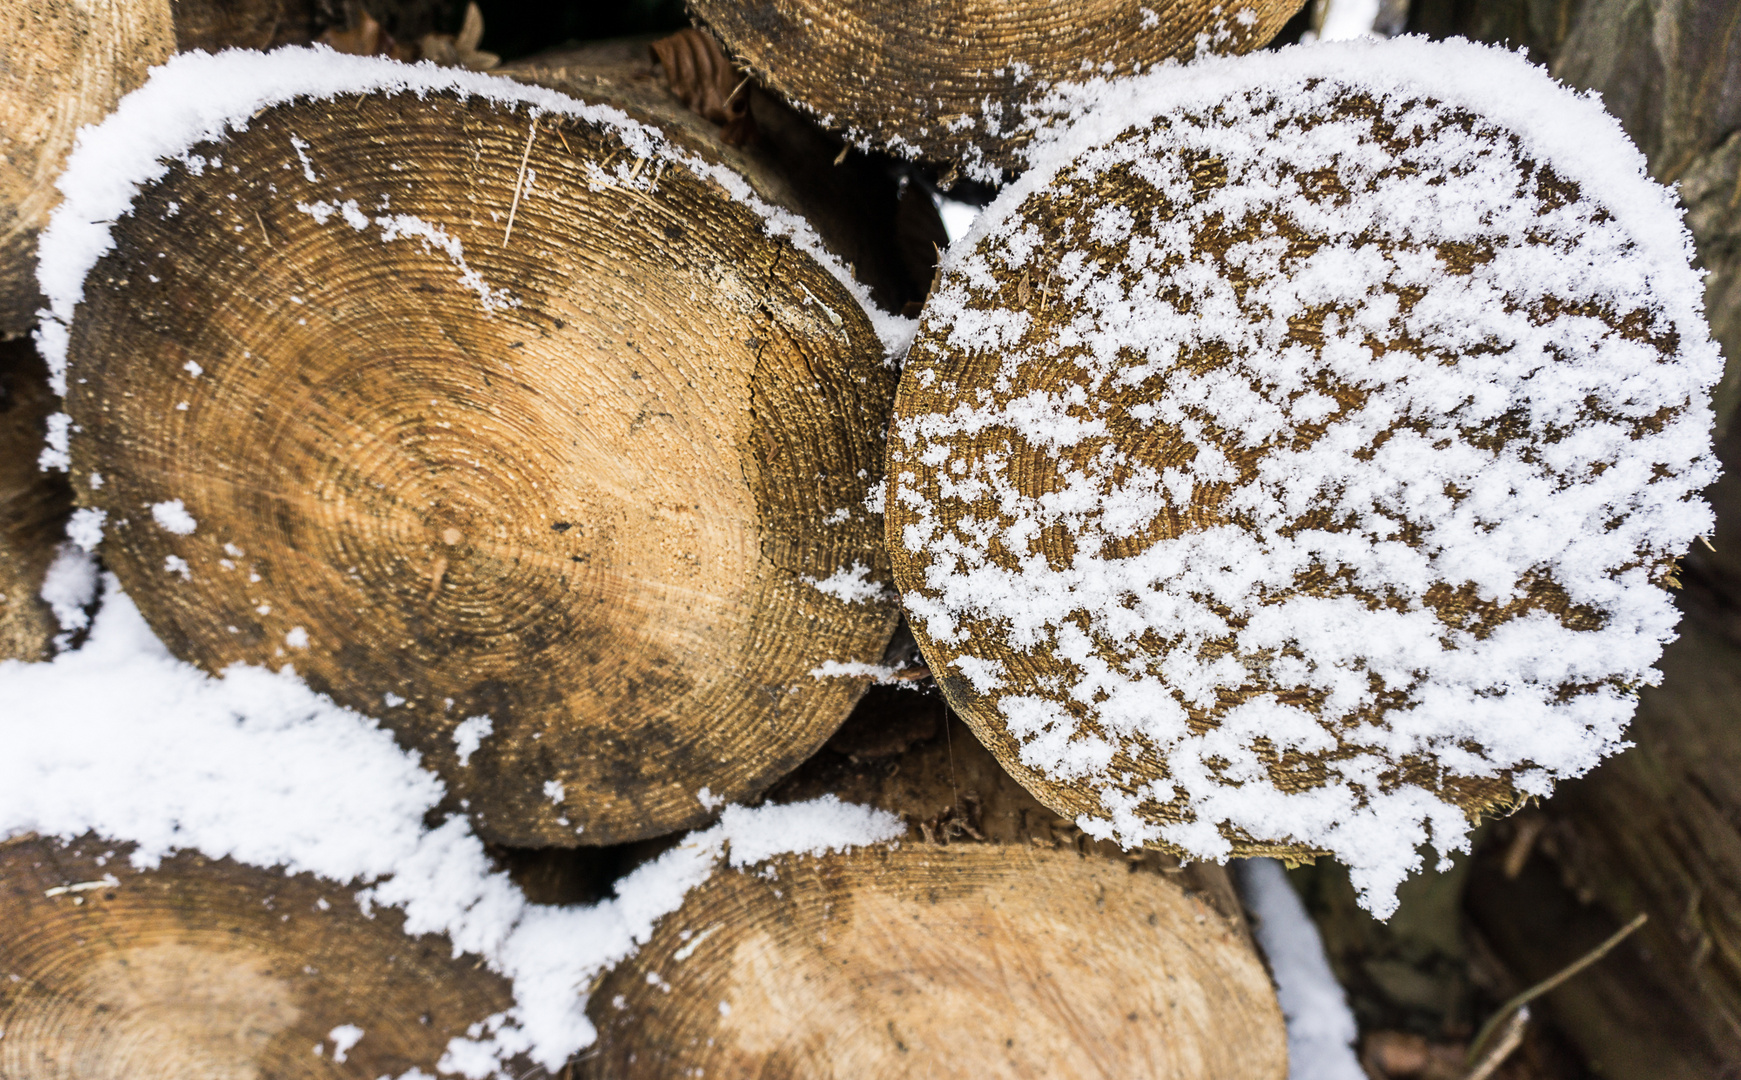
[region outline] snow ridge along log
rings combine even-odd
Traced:
[[[1661,586],[1711,515],[1697,493],[1712,479],[1707,391],[1720,372],[1676,211],[1610,117],[1503,51],[1456,43],[1396,42],[1291,50],[1160,73],[1115,91],[992,207],[947,264],[904,371],[891,445],[887,522],[897,581],[922,650],[950,700],[1006,767],[1045,803],[1099,835],[1217,858],[1237,853],[1336,853],[1381,918],[1422,843],[1460,847],[1467,820],[1585,771],[1614,751],[1677,615]]]
[[[285,49],[265,57],[177,57],[137,99],[143,111],[193,85],[235,85],[246,128],[195,146],[114,216],[114,249],[91,269],[70,335],[67,408],[79,430],[70,455],[79,500],[107,514],[106,558],[155,631],[176,654],[215,672],[234,662],[294,667],[314,688],[381,721],[440,774],[487,840],[520,845],[617,843],[701,823],[714,799],[742,800],[788,773],[836,729],[869,680],[813,675],[825,662],[876,663],[897,620],[878,520],[864,505],[880,470],[894,377],[856,287],[797,218],[757,198],[758,188],[676,130],[662,134],[613,110],[496,78]],[[250,85],[294,98],[299,84],[360,88],[333,98],[255,103]]]
[[[36,236],[61,196],[53,186],[79,127],[101,120],[122,96],[143,83],[148,69],[184,49],[263,48],[312,40],[315,0],[10,0],[0,12],[0,337],[22,334],[32,326],[42,301],[33,273]]]
[[[72,507],[72,492],[63,475],[41,471],[37,462],[55,402],[42,361],[28,341],[0,342],[0,659],[46,660],[59,625],[49,605],[40,595]]]
[[[1025,111],[1057,83],[1142,71],[1169,60],[1189,59],[1201,53],[1245,52],[1267,44],[1301,5],[1300,0],[1257,0],[1235,7],[1203,0],[1145,4],[1142,0],[960,0],[920,4],[898,0],[690,0],[690,10],[761,83],[863,145],[942,162],[957,162],[974,178],[996,183],[1025,165],[1022,151],[1032,134]]]
[[[184,852],[144,872],[129,866],[125,848],[89,836],[70,843],[37,838],[0,842],[0,973],[0,1074],[9,1077],[244,1077],[299,1078],[403,1076],[415,1068],[433,1076],[449,1040],[513,1005],[509,984],[437,936],[407,936],[400,912],[384,908],[365,918],[351,890],[307,875],[293,876]]]
[[[935,699],[879,689],[822,752],[770,796],[782,802],[829,795],[899,813],[911,823],[904,841],[818,857],[793,855],[740,869],[721,869],[661,922],[648,943],[604,978],[589,1000],[600,1040],[579,1075],[619,1080],[676,1076],[931,1077],[1144,1077],[1159,1080],[1279,1080],[1287,1074],[1285,1025],[1224,871],[1203,863],[1182,871],[1172,858],[1152,851],[1134,857],[1091,839],[1034,801]]]

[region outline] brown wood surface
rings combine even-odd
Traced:
[[[43,660],[48,656],[59,625],[50,608],[40,597],[44,576],[62,539],[72,504],[72,491],[63,474],[42,472],[36,461],[44,445],[47,417],[59,407],[48,384],[46,367],[28,340],[0,342],[0,659]]]
[[[49,0],[9,0],[0,11],[0,339],[28,332],[43,301],[34,278],[36,238],[61,198],[54,185],[79,126],[100,121],[124,95],[144,83],[148,70],[180,51],[236,48],[261,50],[310,43],[327,30],[371,14],[416,52],[416,41],[433,30],[454,30],[461,5],[452,0]]]
[[[1064,488],[1067,477],[1103,452],[1118,452],[1133,469],[1182,467],[1194,452],[1180,428],[1135,419],[1152,394],[1150,383],[1099,382],[1063,351],[1009,373],[1005,352],[953,345],[949,325],[923,319],[905,365],[895,416],[916,435],[891,445],[886,535],[902,595],[936,600],[939,591],[926,578],[932,554],[906,548],[902,531],[920,519],[914,505],[928,506],[938,524],[972,549],[988,524],[1011,525],[996,496],[962,497],[949,482],[978,460],[996,461],[1021,496],[1037,499]],[[1104,815],[1096,780],[1056,779],[1023,761],[998,702],[1028,693],[1054,699],[1076,669],[1056,656],[1011,648],[997,622],[971,613],[960,613],[954,641],[937,641],[915,622],[915,635],[950,702],[1010,772],[1050,808],[1069,817]],[[1171,220],[1166,200],[1122,164],[1090,178],[1067,168],[1014,212],[1041,239],[1029,266],[1050,266],[1078,249],[1107,267],[1118,267],[1127,246],[1143,242],[1149,219]],[[921,419],[948,414],[964,399],[992,409],[1037,392],[1082,395],[1105,421],[1107,432],[1059,450],[1027,438],[1005,423],[934,440],[921,431]],[[1531,611],[1549,612],[1572,630],[1599,626],[1599,613],[1571,605],[1560,585],[1544,573],[1531,579],[1526,594],[1504,606],[1477,601],[1473,585],[1440,583],[1424,599],[1444,623],[1483,635]],[[988,262],[993,284],[966,286],[971,310],[1021,312],[1027,320],[1012,350],[1035,348],[1073,320],[1094,318],[1081,301],[1045,292],[1042,279]],[[1395,761],[1392,784],[1415,783],[1476,816],[1513,806],[1517,797],[1506,776],[1459,776],[1422,756]],[[1164,539],[1240,521],[1222,505],[1226,485],[1199,483],[1186,507],[1171,508],[1106,554],[1129,559]],[[1286,236],[1298,251],[1314,251],[1326,238],[1308,235],[1280,208],[1250,212],[1237,226],[1204,228],[1192,240],[1195,258],[1224,264],[1236,245],[1267,235]],[[1169,774],[1167,761],[1119,748],[1109,769],[1121,793],[1138,801],[1143,819],[1163,824],[1185,819],[1180,802],[1158,803],[1141,791]],[[1341,744],[1325,752],[1259,750],[1273,782],[1283,791],[1302,791],[1325,782],[1329,762],[1367,751]],[[1144,200],[1132,237],[1105,250],[1068,238],[1070,224],[1106,204],[1133,205],[1134,191]],[[1315,709],[1308,692],[1272,678],[1266,668],[1208,706],[1185,705],[1193,732],[1215,727],[1222,712],[1258,695],[1277,694]],[[994,545],[987,549],[987,562],[1009,570],[1033,555],[1058,568],[1071,565],[1077,547],[1074,532],[1063,525],[1045,528],[1020,550]],[[1252,446],[1236,433],[1210,435],[1245,484],[1278,440]],[[1289,312],[1290,345],[1321,349],[1327,307]],[[963,655],[999,662],[1010,675],[995,692],[980,695],[957,667]],[[1168,652],[1159,647],[1132,660],[1096,636],[1094,646],[1113,669],[1159,672]],[[1226,170],[1211,159],[1193,167],[1193,200],[1212,198],[1227,184]],[[1594,311],[1614,332],[1667,353],[1670,343],[1646,337],[1631,313]],[[1307,849],[1229,833],[1235,854],[1309,856]],[[1562,184],[1547,166],[1516,158],[1520,187],[1540,170],[1544,202]],[[1320,389],[1352,409],[1367,391],[1325,375]],[[1300,594],[1340,593],[1345,585],[1316,578],[1292,586]],[[1479,252],[1441,247],[1437,252],[1453,269],[1470,266]],[[1349,98],[1334,105],[1337,116],[1376,116],[1370,103]],[[1299,519],[1302,527],[1338,529],[1317,506]],[[1347,593],[1377,607],[1384,590],[1348,586]],[[1180,366],[1219,364],[1221,358],[1207,351],[1180,359]],[[1381,146],[1402,136],[1375,121],[1371,140]],[[1417,348],[1399,329],[1386,348]],[[1666,582],[1672,566],[1666,559],[1653,569],[1658,583]],[[1206,656],[1233,650],[1232,640],[1223,638]],[[1377,703],[1366,716],[1381,723],[1387,705]],[[1474,443],[1493,435],[1484,429],[1463,432]],[[1405,311],[1420,298],[1392,293]],[[1318,432],[1302,425],[1295,438],[1316,439]],[[1084,732],[1103,734],[1091,719],[1081,719]],[[982,254],[1002,240],[982,239]]]
[[[1223,870],[1202,864],[1186,870],[1159,852],[1128,854],[1091,840],[1031,798],[933,697],[881,689],[820,754],[770,795],[777,802],[829,794],[902,813],[911,827],[900,843],[821,857],[783,856],[762,867],[719,871],[660,924],[649,943],[600,982],[589,1003],[601,1040],[578,1075],[623,1079],[694,1075],[786,1077],[1142,1077],[1160,1080],[1279,1080],[1287,1074],[1284,1024]]]
[[[1022,106],[1052,83],[1086,78],[1085,65],[1098,74],[1127,74],[1170,59],[1189,59],[1201,46],[1212,52],[1244,52],[1265,45],[1301,5],[1299,0],[1260,0],[1237,8],[1198,0],[1146,3],[1141,0],[953,0],[922,4],[893,0],[691,0],[690,9],[762,83],[837,130],[853,131],[855,141],[941,162],[984,161],[997,171],[1020,171],[1026,136],[1015,134]]]
[[[898,312],[923,300],[932,281],[937,251],[949,242],[933,203],[920,185],[898,183],[883,168],[859,155],[837,160],[842,142],[758,87],[733,83],[734,103],[747,103],[748,136],[738,142],[704,108],[686,104],[673,82],[684,87],[690,81],[654,62],[652,46],[667,39],[651,35],[600,42],[546,53],[501,67],[498,74],[550,87],[589,100],[608,101],[709,148],[721,160],[751,180],[761,197],[804,218],[885,310]]]
[[[144,192],[89,280],[71,345],[74,478],[81,501],[108,511],[107,561],[173,652],[215,672],[236,661],[295,668],[314,687],[383,721],[441,775],[486,839],[520,845],[612,843],[684,828],[708,817],[698,791],[741,800],[783,776],[838,727],[867,681],[813,676],[823,661],[878,661],[897,617],[893,594],[847,601],[811,584],[859,566],[872,582],[887,581],[878,520],[863,507],[883,462],[882,432],[895,379],[867,320],[843,285],[714,184],[677,165],[648,161],[635,180],[591,190],[597,170],[632,157],[610,129],[545,117],[534,134],[527,117],[479,100],[405,96],[298,103],[268,110],[207,154],[224,162],[196,176],[180,166]],[[501,305],[488,312],[447,252],[333,215],[324,225],[296,205],[356,198],[364,213],[410,215],[445,230]],[[489,716],[494,730],[462,766],[454,731],[470,717]],[[150,507],[180,498],[198,530],[183,537],[158,526]],[[306,180],[291,138],[304,140],[316,181]],[[512,205],[523,154],[531,193]]]
[[[366,918],[349,888],[315,879],[181,853],[144,872],[130,867],[127,847],[87,836],[71,843],[31,838],[0,843],[0,1076],[18,1080],[140,1080],[145,1077],[226,1080],[401,1076],[415,1067],[432,1076],[449,1040],[513,1004],[510,986],[471,955],[454,956],[445,938],[405,935],[399,912],[381,908]],[[364,1033],[339,1063],[330,1033],[347,1024]]]

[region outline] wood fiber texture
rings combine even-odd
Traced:
[[[915,313],[932,280],[938,251],[949,242],[934,205],[919,184],[895,182],[881,166],[857,156],[837,161],[840,142],[817,127],[815,123],[753,85],[732,85],[724,93],[736,92],[731,108],[712,112],[708,94],[718,97],[717,85],[699,86],[701,74],[691,69],[698,31],[684,35],[623,38],[545,53],[503,67],[500,73],[521,81],[547,86],[583,99],[614,104],[669,131],[680,132],[749,179],[760,197],[803,218],[814,228],[832,254],[848,265],[884,310]],[[654,49],[666,43],[677,70],[653,63]]]
[[[417,1068],[432,1076],[449,1040],[513,1003],[509,985],[470,956],[454,956],[446,939],[404,934],[401,914],[384,908],[365,918],[352,890],[305,875],[292,875],[181,853],[146,871],[130,867],[127,848],[88,837],[64,845],[57,840],[30,838],[0,842],[0,1075],[21,1080],[131,1080],[143,1077],[230,1080],[398,1076]],[[338,1062],[331,1033],[344,1025],[362,1029],[362,1036]]]
[[[895,1076],[1278,1078],[1287,1072],[1284,1025],[1225,874],[1213,865],[1184,868],[1158,852],[1128,854],[1091,840],[1034,801],[933,698],[878,690],[825,750],[769,796],[778,801],[829,795],[900,812],[910,824],[899,844],[820,857],[783,856],[762,867],[719,871],[658,927],[650,943],[601,981],[589,1004],[601,1038],[581,1075],[620,1078],[692,1075],[830,1077]]]
[[[946,534],[977,550],[982,536],[986,561],[1014,574],[1028,564],[1070,569],[1079,550],[1076,530],[1062,522],[1022,535],[1008,516],[1015,499],[1065,499],[1092,463],[1113,454],[1123,476],[1189,468],[1197,451],[1181,426],[1146,419],[1155,393],[1149,382],[1171,367],[1213,375],[1231,359],[1219,338],[1155,365],[1133,344],[1117,360],[1147,375],[1094,382],[1091,347],[1059,329],[1097,325],[1096,290],[1066,298],[1043,270],[1070,258],[1122,274],[1124,254],[1152,241],[1147,230],[1173,220],[1181,205],[1213,199],[1229,182],[1225,162],[1206,156],[1187,160],[1191,189],[1177,203],[1140,178],[1141,163],[1122,163],[1097,173],[1072,164],[1026,200],[1013,216],[1034,240],[1036,272],[992,272],[992,283],[967,285],[969,317],[988,321],[1015,312],[1024,320],[1000,349],[958,346],[951,327],[928,310],[905,366],[895,414],[898,435],[891,444],[887,531],[896,580],[909,606],[937,601],[932,554],[902,538],[928,512]],[[1046,805],[1066,817],[1105,814],[1099,780],[1055,776],[1024,761],[1001,702],[1038,697],[1056,701],[1096,736],[1103,734],[1082,704],[1058,691],[1083,671],[1059,656],[1010,644],[1005,625],[971,611],[954,612],[955,640],[939,640],[916,618],[914,633],[950,702],[1002,764]],[[1272,438],[1248,442],[1239,431],[1208,431],[1229,466],[1227,478],[1196,482],[1187,501],[1099,549],[1105,559],[1132,560],[1159,542],[1224,526],[1250,527],[1226,499],[1260,472],[1266,455],[1279,448],[1312,446],[1327,428],[1305,422]],[[1191,237],[1191,258],[1241,286],[1232,301],[1257,320],[1260,292],[1239,261],[1253,245],[1277,246],[1304,257],[1330,241],[1291,218],[1286,199],[1256,203],[1240,216],[1213,214]],[[1484,638],[1512,620],[1540,611],[1573,632],[1602,626],[1603,613],[1571,602],[1550,571],[1532,571],[1523,593],[1505,604],[1481,600],[1473,584],[1438,580],[1422,599],[1444,625]],[[1477,817],[1516,804],[1509,775],[1461,775],[1426,755],[1408,755],[1386,765],[1383,786],[1415,785]],[[932,439],[925,424],[964,409],[996,410],[1041,394],[1068,404],[1071,421],[1105,423],[1103,432],[1059,448],[1008,418]],[[1322,698],[1275,675],[1269,663],[1241,658],[1248,670],[1244,684],[1185,707],[1193,736],[1216,729],[1227,712],[1262,694],[1310,711]],[[1165,681],[1168,661],[1206,665],[1234,651],[1229,637],[1188,660],[1169,653],[1167,625],[1158,625],[1126,652],[1083,617],[1083,626],[1106,669]],[[1125,745],[1113,752],[1107,782],[1149,822],[1189,821],[1189,810],[1144,795],[1145,785],[1172,778],[1167,760]],[[1275,788],[1292,794],[1323,786],[1333,763],[1361,752],[1342,740],[1329,751],[1276,750],[1260,739],[1255,751]],[[1652,331],[1649,312],[1611,309],[1573,297],[1548,299],[1544,312],[1577,311],[1672,361],[1677,339]],[[1371,611],[1390,603],[1383,589],[1352,584],[1345,569],[1335,575],[1318,570],[1284,588],[1265,591],[1265,605],[1292,596],[1352,595]],[[1332,106],[1334,117],[1358,121],[1373,143],[1398,156],[1421,136],[1391,125],[1370,99],[1346,94]],[[1520,190],[1547,207],[1577,199],[1579,190],[1542,163],[1512,155]],[[1289,348],[1323,349],[1331,308],[1304,304],[1287,314]],[[1346,194],[1333,168],[1308,175],[1279,163],[1279,183],[1313,201],[1333,202]],[[1110,242],[1074,226],[1107,206],[1121,207],[1136,223],[1128,237]],[[1323,374],[1313,384],[1344,415],[1361,407],[1373,389]],[[1456,435],[1484,448],[1535,437],[1513,418]],[[1300,845],[1258,840],[1236,831],[1227,836],[1234,854],[1306,857],[1315,853]],[[1458,243],[1433,250],[1454,276],[1491,258],[1491,245]],[[1291,529],[1342,531],[1344,510],[1323,499],[1292,520]],[[995,691],[981,692],[961,665],[964,656],[1010,673]],[[1373,352],[1428,350],[1395,322]],[[1425,294],[1385,285],[1385,302],[1410,313]],[[979,462],[991,462],[1013,491],[994,496],[979,477]],[[1360,244],[1408,258],[1407,242],[1367,235]],[[1448,131],[1472,122],[1470,115],[1448,110],[1433,122]],[[1392,702],[1385,692],[1360,717],[1380,724]],[[1651,567],[1656,582],[1670,581],[1672,559]],[[1047,350],[1012,367],[1008,356]],[[1184,265],[1173,255],[1161,278]],[[1005,242],[987,237],[982,252]],[[1654,430],[1652,417],[1633,430]]]
[[[605,844],[672,831],[706,819],[698,789],[740,800],[780,778],[837,728],[867,681],[812,676],[824,660],[876,662],[897,619],[893,597],[840,599],[813,584],[840,575],[886,580],[877,522],[863,506],[883,458],[882,434],[894,379],[866,317],[841,283],[712,182],[666,160],[634,159],[611,128],[505,111],[485,101],[404,95],[301,103],[267,110],[206,155],[199,173],[179,166],[142,194],[90,278],[71,346],[74,478],[81,502],[108,512],[105,557],[170,650],[214,672],[234,662],[294,667],[315,689],[380,720],[437,771],[485,838],[511,844]],[[178,498],[198,528],[185,536],[163,528],[153,507]],[[479,716],[493,729],[462,764],[455,729]]]
[[[59,622],[40,596],[45,574],[63,537],[72,505],[71,488],[62,474],[43,472],[36,461],[43,447],[48,416],[57,409],[44,365],[29,341],[0,342],[0,659],[42,660],[47,658]]]
[[[1196,0],[1145,5],[1137,0],[1076,0],[1067,4],[1035,0],[955,0],[921,4],[892,0],[831,3],[818,0],[694,0],[690,10],[761,83],[855,139],[905,155],[985,167],[1002,174],[1020,170],[1028,133],[1021,129],[1022,106],[1052,83],[1131,72],[1169,60],[1190,58],[1202,47],[1214,52],[1245,52],[1265,45],[1300,6],[1296,0],[1260,0],[1237,10]]]

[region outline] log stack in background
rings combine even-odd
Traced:
[[[916,5],[900,0],[864,0],[848,4],[809,0],[692,0],[691,11],[763,85],[863,144],[964,169],[980,180],[996,181],[1021,170],[1027,139],[1023,110],[1055,83],[1098,75],[1123,75],[1204,53],[1245,52],[1267,44],[1301,5],[1300,0],[1262,0],[1239,7],[1193,2],[1146,5],[1136,0],[954,0]]]
[[[819,857],[783,856],[760,868],[720,871],[663,921],[649,943],[600,982],[589,1006],[601,1038],[579,1075],[620,1080],[682,1076],[1132,1077],[1279,1080],[1288,1073],[1284,1025],[1224,870],[1094,841],[1034,800],[933,696],[879,689],[819,754],[769,794],[774,803],[830,795],[898,813],[908,820],[907,836],[894,844]]]

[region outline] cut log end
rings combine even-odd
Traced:
[[[904,812],[912,828],[899,844],[815,857],[785,856],[758,867],[720,871],[660,924],[651,941],[601,982],[588,1005],[601,1038],[586,1075],[624,1078],[680,1075],[925,1076],[1102,1076],[1279,1078],[1287,1074],[1284,1027],[1265,970],[1254,952],[1225,875],[1215,866],[1189,869],[1153,852],[1133,857],[1087,839],[1013,783],[959,723],[925,711],[935,707],[902,690],[858,715],[822,753],[770,796],[780,801],[824,794]]]
[[[1124,840],[1192,853],[1309,856],[1341,840],[1305,819],[1339,799],[1337,815],[1436,814],[1433,836],[1516,803],[1522,787],[1583,770],[1588,709],[1617,740],[1658,651],[1630,636],[1634,618],[1674,619],[1661,585],[1692,531],[1644,525],[1632,507],[1648,504],[1675,519],[1703,485],[1701,381],[1716,371],[1686,265],[1654,256],[1612,209],[1653,193],[1600,188],[1601,171],[1529,158],[1503,124],[1430,99],[1398,68],[1296,116],[1289,79],[1248,58],[1254,88],[1231,99],[1180,103],[1062,164],[945,273],[906,362],[891,439],[888,540],[916,636],[946,695],[1001,762],[1050,808]],[[1547,253],[1615,268],[1612,283],[1528,272]],[[1335,849],[1339,856],[1378,859],[1398,882],[1415,856],[1402,846]],[[1480,173],[1453,173],[1439,148],[1472,138],[1486,148]],[[1369,155],[1362,166],[1329,145],[1330,131]],[[1664,283],[1649,297],[1627,284],[1636,272]],[[1609,400],[1598,389],[1628,381],[1640,396]],[[1392,123],[1390,108],[1413,109],[1408,127]],[[1589,659],[1540,667],[1545,655]],[[1577,226],[1539,228],[1553,214]]]
[[[384,909],[366,918],[349,888],[183,853],[146,872],[130,867],[126,850],[88,836],[69,845],[43,838],[0,842],[0,1076],[79,1076],[278,1077],[332,1075],[372,1078],[420,1069],[433,1076],[450,1039],[514,1004],[508,983],[438,938],[406,936],[399,913]]]
[[[1025,0],[991,3],[962,0],[916,6],[903,0],[873,0],[846,5],[808,0],[753,4],[732,0],[695,0],[690,9],[761,82],[830,125],[879,148],[941,162],[957,162],[981,179],[995,181],[1024,167],[1021,153],[1032,133],[1023,124],[1023,110],[1055,84],[1140,71],[1167,61],[1189,59],[1201,53],[1244,52],[1267,44],[1301,5],[1297,0],[1260,0],[1230,13],[1224,6],[1205,2],[1146,4],[1136,0]]]
[[[844,285],[674,151],[645,156],[608,124],[513,112],[485,101],[403,95],[308,102],[271,109],[144,192],[88,281],[71,348],[74,470],[82,502],[108,512],[107,560],[169,648],[214,672],[236,662],[294,668],[315,688],[384,722],[433,766],[488,839],[517,844],[613,843],[699,823],[709,812],[697,792],[741,800],[785,774],[838,727],[866,680],[817,677],[824,661],[876,662],[896,620],[876,518],[863,505],[882,467],[881,428],[894,382],[868,320]]]

